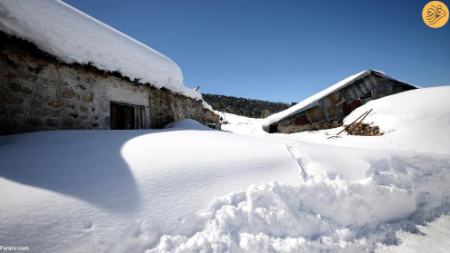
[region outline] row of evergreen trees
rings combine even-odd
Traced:
[[[255,118],[263,118],[268,116],[271,114],[287,109],[290,105],[286,103],[265,101],[263,100],[250,99],[246,98],[211,94],[202,94],[204,100],[212,106],[216,110],[235,114]]]

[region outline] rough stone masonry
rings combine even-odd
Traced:
[[[0,134],[7,134],[50,129],[107,129],[111,128],[110,107],[110,102],[117,102],[141,106],[143,110],[143,128],[159,128],[170,122],[183,118],[190,118],[205,124],[219,126],[219,116],[203,106],[201,100],[197,100],[175,93],[163,88],[159,89],[147,83],[143,84],[136,80],[131,80],[117,72],[109,72],[103,71],[89,64],[85,65],[64,63],[53,56],[41,51],[32,43],[6,34],[0,33],[0,97]]]

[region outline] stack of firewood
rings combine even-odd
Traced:
[[[378,126],[373,126],[365,123],[359,122],[355,123],[353,123],[349,125],[346,128],[348,134],[353,135],[373,136],[376,136],[383,135]]]

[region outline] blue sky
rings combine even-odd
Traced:
[[[183,71],[186,85],[191,87],[200,86],[202,92],[212,93],[287,102],[299,101],[354,73],[368,68],[381,70],[395,78],[422,86],[450,85],[450,23],[440,29],[430,29],[422,22],[421,11],[427,1],[413,0],[344,0],[340,1],[264,0],[142,0],[138,1],[108,0],[64,0],[66,2],[163,53],[175,61]]]

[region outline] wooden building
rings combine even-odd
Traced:
[[[367,70],[351,76],[312,96],[297,104],[281,112],[272,115],[267,118],[263,126],[264,130],[270,133],[278,132],[283,133],[289,133],[325,129],[337,127],[341,125],[345,116],[358,107],[372,100],[400,92],[417,88],[417,87],[394,79],[378,71],[371,70]]]

